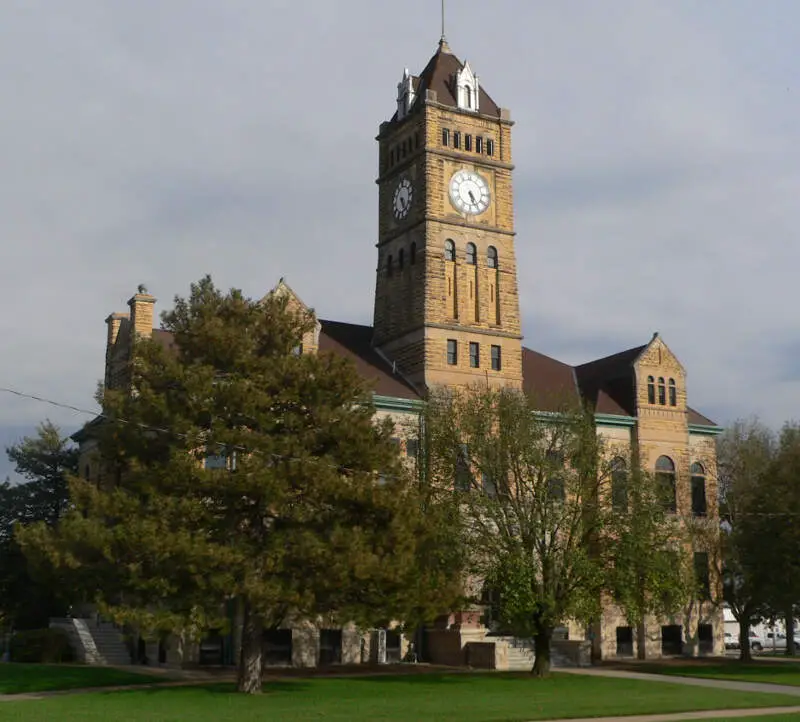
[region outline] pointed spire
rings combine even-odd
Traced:
[[[445,32],[445,0],[441,0],[441,35],[439,43],[439,52],[451,54],[451,51],[447,42]]]

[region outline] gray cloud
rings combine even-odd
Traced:
[[[373,0],[231,0],[225,3],[77,0],[61,5],[34,0],[5,7],[0,34],[0,89],[3,93],[0,189],[3,243],[0,383],[93,409],[94,384],[102,374],[105,315],[124,306],[138,283],[145,282],[164,307],[207,271],[219,282],[258,297],[283,276],[323,317],[370,322],[375,272],[377,127],[391,114],[396,83],[405,66],[418,72],[435,49],[439,24],[436,0],[410,0],[403,5]],[[791,0],[709,0],[705,2],[633,0],[539,2],[452,0],[447,35],[456,54],[469,59],[496,102],[513,109],[519,266],[526,344],[574,363],[644,342],[658,329],[689,370],[691,403],[720,421],[755,412],[773,424],[795,414],[800,395],[792,362],[773,341],[800,337],[795,298],[800,152],[794,40],[800,9]],[[49,415],[66,428],[78,427],[78,415],[3,396],[0,402],[0,436],[7,439]]]

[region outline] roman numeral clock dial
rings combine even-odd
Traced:
[[[398,220],[402,220],[406,218],[410,210],[413,198],[413,187],[411,181],[407,178],[403,178],[398,184],[394,192],[393,201],[393,209],[394,217]]]
[[[490,193],[488,185],[484,178],[476,172],[467,170],[459,170],[452,176],[449,186],[449,193],[451,202],[458,211],[468,215],[477,215],[483,213],[490,205]]]

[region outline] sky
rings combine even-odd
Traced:
[[[377,126],[393,114],[397,84],[405,67],[417,74],[435,51],[440,34],[440,0],[136,0],[6,0],[0,24],[0,244],[0,338],[0,385],[91,411],[96,384],[103,374],[106,315],[125,306],[141,282],[158,298],[161,311],[207,272],[220,285],[259,298],[283,277],[321,317],[370,324],[377,258]],[[795,48],[800,6],[795,0],[491,0],[447,0],[446,35],[454,54],[469,62],[494,100],[512,112],[518,265],[525,345],[569,363],[580,363],[647,342],[657,330],[687,368],[689,404],[721,424],[755,414],[773,426],[800,415],[800,319],[797,288],[800,263],[800,84]],[[0,392],[0,448],[30,433],[47,417],[71,434],[92,416]],[[12,471],[0,454],[0,479]]]

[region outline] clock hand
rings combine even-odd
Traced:
[[[468,191],[468,194],[472,202],[472,203],[476,203],[474,195],[472,191]]]

